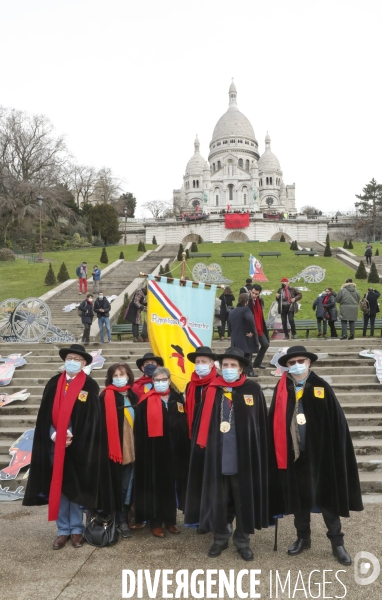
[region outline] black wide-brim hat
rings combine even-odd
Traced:
[[[286,367],[286,364],[291,358],[299,356],[303,356],[310,359],[312,363],[319,359],[317,355],[311,352],[308,352],[304,346],[292,346],[288,348],[287,353],[279,358],[278,361],[279,365]]]
[[[192,353],[187,354],[187,357],[190,362],[195,363],[196,358],[199,356],[205,356],[215,361],[216,357],[214,353],[212,353],[212,351],[210,347],[209,347],[202,346],[197,348],[195,352],[190,352]]]
[[[59,351],[59,356],[65,361],[66,358],[69,353],[73,353],[77,354],[81,356],[86,360],[86,364],[88,365],[92,363],[93,359],[94,358],[90,355],[92,354],[87,353],[85,349],[82,345],[78,344],[73,344],[68,348],[61,348]]]
[[[136,364],[138,369],[142,371],[142,367],[143,363],[147,360],[155,360],[158,364],[158,365],[162,367],[164,366],[164,362],[162,358],[158,356],[156,356],[151,352],[145,354],[142,358],[137,359]]]
[[[250,365],[250,361],[245,357],[244,352],[240,349],[236,347],[230,347],[224,352],[226,353],[222,354],[216,355],[216,360],[220,361],[225,358],[232,358],[237,360],[246,366]]]

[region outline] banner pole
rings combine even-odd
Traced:
[[[181,280],[185,279],[184,278],[185,269],[186,261],[186,253],[184,252],[182,252],[182,259],[181,276]]]
[[[221,289],[225,289],[225,286],[222,284],[219,285],[206,283],[203,282],[204,287],[206,288],[210,288],[214,285],[215,285],[216,288]],[[178,280],[185,283],[187,282],[190,283],[190,281],[192,285],[199,285],[201,282],[183,279]],[[154,275],[156,276],[152,276],[154,280],[160,281],[160,279],[164,277],[161,275]],[[141,272],[139,274],[140,277],[145,277],[145,278],[149,277],[149,274],[148,274]],[[166,277],[167,282],[171,282],[175,281],[176,278],[174,278]]]

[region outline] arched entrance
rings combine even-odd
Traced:
[[[182,244],[186,244],[190,242],[203,243],[199,240],[201,240],[201,236],[200,235],[195,233],[192,233],[185,236],[182,241]]]
[[[248,240],[249,239],[247,235],[244,232],[240,231],[233,231],[235,232],[231,232],[226,238],[225,241],[231,241],[244,242]]]
[[[292,238],[286,233],[282,231],[280,231],[276,233],[270,238],[270,241],[280,241],[281,236],[283,235],[285,239],[286,242],[291,242],[292,240]]]

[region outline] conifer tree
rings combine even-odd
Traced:
[[[100,262],[106,264],[108,263],[108,257],[106,249],[106,247],[103,247],[102,254],[101,252]]]
[[[197,252],[198,252],[198,247],[195,241],[193,241],[191,245],[191,248],[190,249],[192,253]]]
[[[368,278],[368,282],[371,283],[379,283],[380,280],[376,266],[374,262],[375,261],[372,261],[370,270]]]
[[[152,240],[152,244],[155,245],[157,245],[157,243],[155,235],[154,235]]]
[[[344,241],[343,247],[344,249],[348,249],[348,242],[346,238]]]
[[[349,240],[348,247],[349,250],[353,249],[353,247],[352,240]]]
[[[283,233],[280,238],[280,242],[285,242],[285,240],[286,242],[285,237]]]
[[[379,249],[377,248],[375,252],[375,256],[379,256]]]
[[[70,277],[66,266],[64,262],[63,262],[58,273],[57,278],[58,282],[62,283],[63,282],[64,282],[71,278]]]
[[[51,286],[56,285],[57,281],[52,266],[51,262],[49,265],[49,266],[45,279],[45,285]]]
[[[329,241],[327,237],[327,239],[326,244],[324,252],[324,256],[327,257],[331,257],[332,255],[330,244],[330,239]]]
[[[183,245],[181,244],[180,243],[178,251],[177,258],[178,261],[182,261],[182,255],[184,248],[183,250]]]
[[[355,274],[355,278],[357,279],[366,280],[368,276],[365,267],[364,262],[361,260],[359,263],[359,265]]]
[[[119,259],[124,259],[124,253],[125,252],[121,251],[119,257]]]

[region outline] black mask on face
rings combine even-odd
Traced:
[[[282,288],[285,288],[286,286],[286,284],[284,283],[282,283]]]
[[[157,365],[153,364],[148,364],[143,367],[143,371],[146,376],[151,377],[156,369],[157,369]]]

